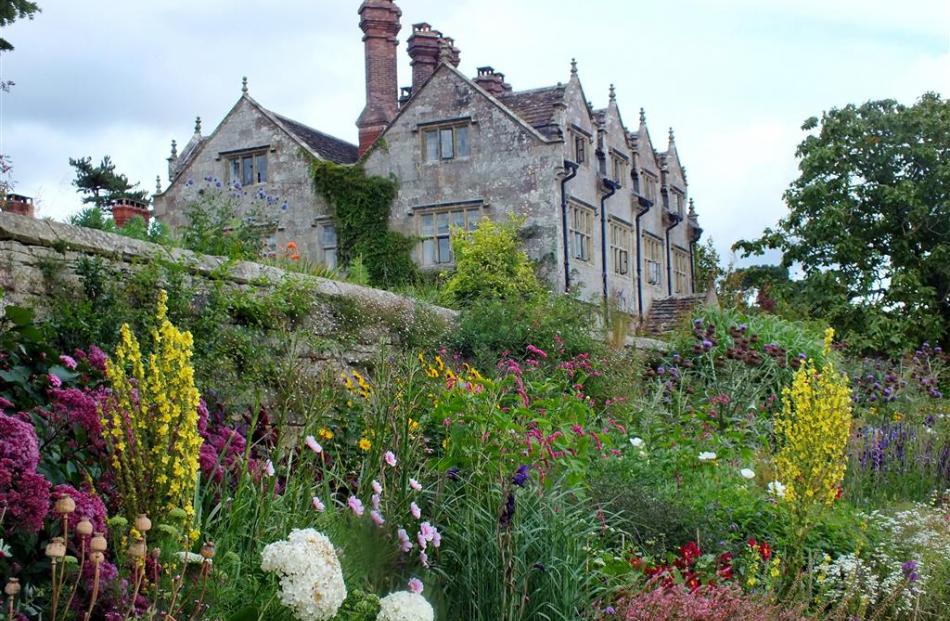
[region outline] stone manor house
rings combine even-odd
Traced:
[[[424,23],[414,24],[407,43],[412,69],[411,86],[398,89],[397,60],[401,11],[393,0],[365,0],[358,10],[365,49],[366,104],[357,121],[359,145],[350,144],[265,108],[248,94],[246,79],[237,103],[210,135],[203,135],[199,118],[193,136],[179,153],[175,141],[168,161],[169,185],[155,195],[155,217],[173,227],[184,224],[185,206],[203,184],[237,189],[242,210],[263,209],[275,226],[268,243],[274,253],[293,241],[303,256],[335,266],[337,242],[331,211],[311,187],[308,161],[315,157],[347,165],[361,163],[369,174],[397,177],[400,188],[389,219],[391,229],[420,238],[414,258],[423,269],[444,269],[454,263],[449,239],[451,227],[474,228],[481,217],[504,221],[512,214],[525,218],[520,236],[552,288],[574,293],[595,303],[608,298],[641,320],[657,300],[694,300],[693,250],[701,232],[671,129],[665,151],[655,149],[642,108],[635,130],[625,124],[612,86],[606,108],[594,109],[588,102],[574,62],[567,82],[530,90],[515,91],[503,74],[486,65],[472,78],[458,70],[460,54],[454,40]]]

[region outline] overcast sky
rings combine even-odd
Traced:
[[[673,0],[651,2],[623,0],[397,0],[403,12],[400,42],[400,85],[411,82],[405,42],[413,23],[426,21],[458,42],[464,71],[473,76],[476,66],[493,65],[519,90],[568,80],[570,59],[576,56],[586,93],[597,108],[606,105],[609,84],[614,82],[625,123],[635,126],[639,107],[644,107],[657,149],[665,150],[667,128],[672,125],[702,225],[724,255],[735,239],[753,236],[783,215],[782,192],[796,175],[795,149],[803,120],[831,107],[889,97],[909,104],[928,89],[950,96],[950,3],[945,0]],[[17,83],[0,101],[0,151],[12,157],[16,192],[36,197],[39,215],[62,219],[79,209],[69,157],[111,155],[119,170],[154,192],[156,174],[166,183],[170,139],[187,142],[199,114],[208,134],[240,96],[241,76],[248,75],[251,95],[270,109],[356,143],[355,121],[364,103],[363,55],[356,0],[38,0],[43,13],[3,29],[17,50],[0,56],[2,79]]]

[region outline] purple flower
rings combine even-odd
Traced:
[[[413,501],[410,505],[410,511],[414,519],[419,520],[421,517],[421,510],[417,504]]]
[[[520,487],[524,487],[528,481],[530,477],[529,466],[525,465],[521,465],[517,470],[512,480],[514,484]]]
[[[48,380],[51,387],[55,389],[59,389],[62,385],[62,381],[57,375],[50,373],[48,376]]]
[[[604,614],[609,615],[615,615],[616,613],[616,609],[612,606],[607,606],[604,610]]]
[[[4,410],[11,410],[14,408],[14,404],[10,401],[0,396],[0,413]]]
[[[385,522],[385,520],[382,515],[379,511],[374,509],[370,513],[371,520],[376,524],[376,526],[381,528]]]
[[[76,360],[72,357],[64,354],[59,356],[59,359],[67,369],[75,370],[77,366]]]
[[[408,588],[409,592],[416,594],[421,594],[423,591],[423,583],[419,579],[415,578],[411,578],[408,582]]]
[[[371,484],[372,489],[375,494],[380,495],[381,495],[383,490],[381,485],[377,480],[373,480]]]
[[[902,564],[901,568],[906,579],[910,582],[915,582],[919,579],[919,575],[916,570],[918,569],[919,563],[913,560],[909,560]]]
[[[397,463],[397,459],[392,451],[386,451],[384,454],[384,459],[387,465],[391,467],[395,467]]]
[[[406,530],[400,527],[397,532],[397,536],[400,542],[400,548],[403,553],[407,552],[412,549],[413,545],[410,539]]]
[[[108,357],[106,353],[95,345],[89,346],[88,359],[90,364],[95,368],[103,372],[106,370],[106,365],[108,361]]]
[[[21,471],[34,471],[39,463],[39,446],[36,434],[32,425],[19,419],[0,414],[0,460],[9,460],[11,468]]]
[[[449,480],[456,481],[460,481],[460,469],[456,466],[452,466],[446,471],[446,475]]]
[[[349,496],[347,503],[352,512],[358,517],[362,516],[364,512],[364,507],[362,502],[358,498],[354,496]]]

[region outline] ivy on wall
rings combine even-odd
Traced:
[[[312,183],[316,193],[323,196],[332,210],[338,236],[338,254],[341,264],[348,265],[359,256],[367,270],[371,284],[377,286],[390,286],[407,282],[413,279],[417,269],[409,255],[416,242],[414,238],[389,230],[388,225],[391,207],[397,191],[396,180],[375,176],[369,176],[360,165],[342,165],[323,160],[313,160],[311,168]]]

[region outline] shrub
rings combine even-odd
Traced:
[[[485,217],[473,232],[454,228],[451,241],[456,264],[455,271],[446,284],[445,298],[460,305],[468,305],[477,300],[517,300],[524,304],[530,304],[542,294],[543,289],[525,252],[521,249],[517,235],[519,221],[513,220],[505,224],[498,224]]]
[[[626,621],[804,621],[805,617],[799,611],[745,594],[737,587],[705,586],[693,591],[678,587],[655,589],[633,597],[622,603],[619,617]]]

